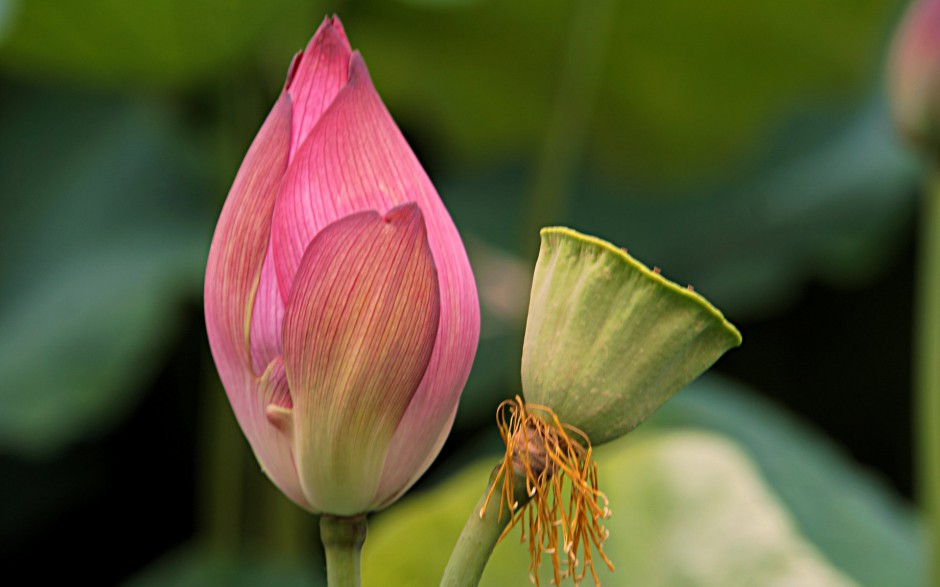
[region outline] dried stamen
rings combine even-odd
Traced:
[[[592,449],[588,438],[581,430],[562,423],[550,408],[533,404],[526,404],[518,397],[502,402],[497,409],[497,424],[507,448],[502,462],[480,514],[481,518],[495,490],[499,485],[500,511],[512,504],[512,519],[501,535],[501,541],[516,524],[525,518],[521,541],[528,541],[531,559],[530,578],[539,586],[538,569],[543,553],[550,555],[554,574],[553,585],[559,585],[562,578],[572,576],[576,585],[590,572],[595,584],[600,585],[594,566],[592,548],[611,571],[614,567],[601,548],[609,533],[601,522],[610,517],[607,499],[598,489],[597,464],[591,459]],[[516,475],[525,477],[526,491],[531,499],[519,509],[514,494],[514,483]],[[582,562],[580,573],[573,571]],[[563,542],[559,549],[559,531]],[[563,561],[559,557],[562,552],[566,555]],[[578,560],[579,551],[584,560]]]

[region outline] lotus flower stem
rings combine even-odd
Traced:
[[[517,481],[514,485],[516,504],[505,504],[497,495],[495,499],[489,499],[500,468],[498,464],[490,476],[487,486],[468,519],[449,560],[440,583],[441,587],[476,587],[479,583],[486,565],[497,543],[512,519],[512,505],[519,509],[528,502],[530,497],[526,492],[525,476],[517,476]]]
[[[920,245],[916,312],[915,369],[916,414],[918,419],[916,423],[919,460],[919,486],[920,498],[928,523],[928,553],[930,585],[940,585],[940,476],[940,363],[938,359],[940,355],[940,167],[935,166],[924,197],[922,217],[922,237]]]
[[[365,515],[342,517],[323,514],[320,520],[320,534],[326,556],[328,583],[328,587],[360,587],[360,566],[361,550],[367,535],[367,523]]]

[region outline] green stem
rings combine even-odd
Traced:
[[[360,587],[360,564],[361,550],[367,534],[367,524],[365,515],[346,517],[340,517],[323,514],[320,520],[320,533],[324,548],[327,566],[328,587]]]
[[[586,139],[592,106],[599,88],[616,9],[619,3],[615,0],[590,0],[576,3],[568,38],[568,45],[558,81],[558,86],[542,150],[538,159],[534,182],[527,201],[522,235],[525,240],[527,252],[534,252],[537,242],[538,230],[545,225],[559,222],[567,213],[567,200],[572,190]]]
[[[928,553],[930,585],[940,585],[940,168],[934,168],[928,188],[924,196],[920,245],[915,323],[915,404],[919,473],[919,497],[928,522]]]
[[[486,488],[469,517],[447,564],[440,585],[444,587],[476,587],[479,583],[486,565],[502,533],[511,520],[512,512],[509,504],[504,504],[501,510],[499,486],[493,493],[483,515],[480,515],[494,482],[498,466],[491,475]],[[525,490],[525,478],[517,476],[514,485],[515,497],[521,509],[530,499]]]

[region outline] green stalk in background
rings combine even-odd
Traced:
[[[616,7],[620,4],[615,0],[592,0],[575,3],[567,50],[560,71],[555,98],[542,149],[538,159],[533,185],[526,202],[521,236],[525,239],[524,252],[535,253],[537,241],[532,239],[543,226],[556,224],[566,216],[568,199],[572,190],[588,131],[591,111],[600,83]]]
[[[892,118],[900,136],[931,163],[931,174],[923,197],[916,281],[916,302],[914,316],[914,412],[918,498],[927,521],[928,585],[940,586],[940,167],[940,28],[940,0],[915,0],[909,4],[893,38],[887,69],[888,87]]]
[[[915,329],[914,370],[917,460],[919,476],[918,481],[919,498],[928,522],[928,553],[930,585],[940,585],[940,168],[934,165],[924,197],[921,215],[922,219],[917,276],[917,296],[914,321]]]
[[[219,554],[233,555],[237,552],[242,532],[241,504],[245,462],[240,432],[232,416],[214,368],[210,367],[202,385],[201,420],[198,462],[199,466],[199,532],[203,543],[211,550]]]
[[[261,507],[263,516],[262,523],[262,547],[270,559],[301,561],[308,557],[311,539],[315,537],[311,522],[315,519],[309,513],[299,508],[270,483],[264,475],[259,474],[254,477],[262,496]]]

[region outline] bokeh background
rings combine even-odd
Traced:
[[[451,438],[437,463],[405,501],[376,517],[366,550],[365,573],[372,585],[434,584],[459,529],[485,481],[486,466],[500,449],[492,415],[497,402],[519,392],[518,363],[538,227],[561,223],[609,239],[678,282],[692,284],[740,327],[745,340],[638,432],[609,450],[602,488],[617,497],[609,552],[620,568],[604,585],[758,585],[782,576],[795,585],[922,586],[923,556],[913,497],[910,372],[916,209],[923,169],[895,137],[886,108],[883,70],[892,32],[905,6],[897,0],[622,2],[614,0],[265,0],[0,0],[0,561],[11,576],[25,572],[36,585],[80,578],[96,585],[310,585],[323,581],[315,520],[290,505],[262,476],[234,422],[209,356],[201,308],[203,271],[214,222],[242,156],[281,88],[287,65],[327,13],[338,12],[354,47],[362,51],[378,90],[430,175],[465,239],[480,289],[484,323],[480,347]],[[519,567],[496,568],[492,584],[526,584],[525,556]]]

